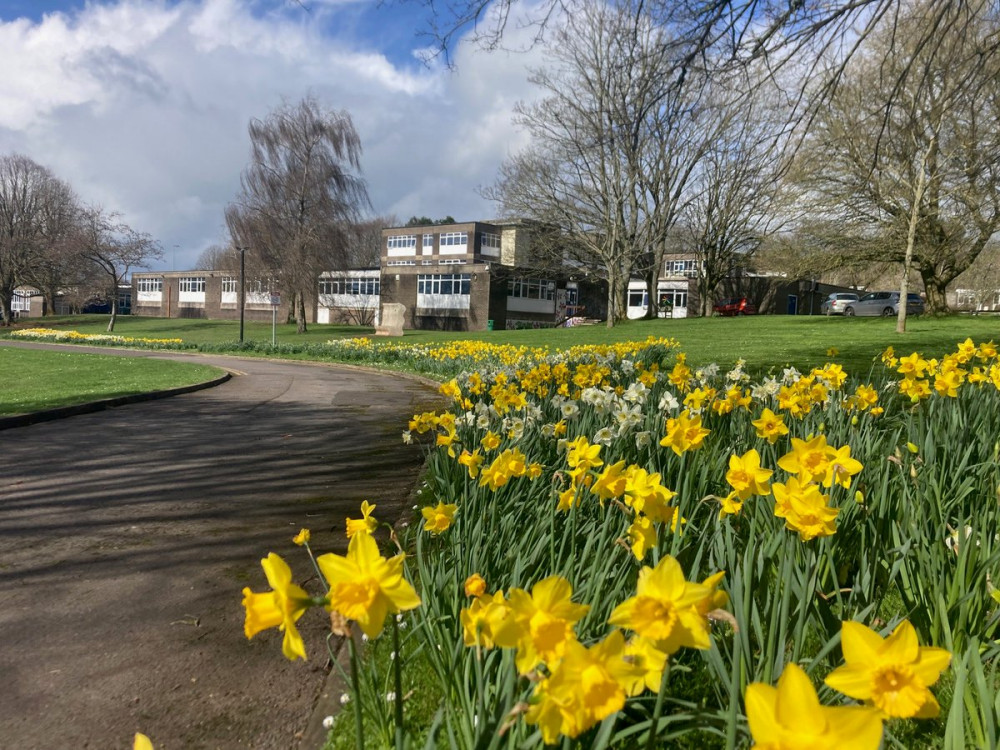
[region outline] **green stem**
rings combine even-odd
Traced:
[[[646,745],[646,750],[654,750],[656,743],[656,737],[658,733],[658,727],[659,721],[662,715],[664,699],[669,678],[670,666],[669,656],[664,666],[661,682],[660,689],[657,696],[649,733]]]
[[[359,750],[364,750],[364,738],[361,699],[360,678],[359,674],[357,649],[353,635],[348,635],[350,659],[351,678],[353,691],[352,701],[354,705],[354,713],[356,729],[356,745]]]
[[[402,671],[402,656],[400,648],[399,625],[395,615],[389,614],[392,620],[393,646],[395,656],[393,660],[394,670],[395,710],[395,738],[396,750],[402,750],[404,737],[403,716]]]

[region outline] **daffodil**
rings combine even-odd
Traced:
[[[151,740],[146,735],[139,733],[135,733],[134,739],[133,750],[154,750]]]
[[[671,448],[678,456],[688,451],[700,448],[704,439],[710,432],[707,428],[703,428],[700,414],[692,416],[690,412],[686,410],[675,418],[669,418],[666,423],[666,434],[660,441],[661,446]]]
[[[632,523],[629,527],[627,534],[630,547],[637,560],[643,560],[648,550],[656,545],[657,541],[657,533],[652,521],[647,517],[639,515]]]
[[[424,527],[426,531],[436,535],[442,533],[450,527],[458,507],[456,504],[446,504],[441,500],[435,507],[428,506],[422,508],[422,514],[425,520]]]
[[[861,706],[826,707],[820,704],[814,686],[802,669],[794,662],[785,666],[776,688],[762,683],[753,683],[747,686],[745,694],[746,712],[751,733],[755,743],[754,747],[769,750],[877,750],[881,743],[883,728],[881,718],[877,712]]]
[[[283,654],[290,660],[306,657],[304,643],[294,624],[312,604],[312,598],[300,587],[292,583],[292,572],[287,564],[278,554],[271,553],[260,562],[272,591],[264,593],[253,593],[249,587],[243,589],[243,605],[245,609],[245,635],[249,639],[263,630],[277,626],[284,633],[282,648]]]
[[[309,542],[311,537],[310,530],[306,528],[302,528],[298,534],[293,537],[293,543],[299,546],[307,545]]]
[[[627,688],[642,676],[642,668],[626,657],[624,639],[621,632],[616,630],[601,642],[588,648],[575,641],[567,645],[565,657],[551,670],[551,675],[536,686],[532,704],[525,715],[525,722],[539,726],[544,743],[554,744],[560,735],[573,738],[624,707]]]
[[[807,482],[823,480],[829,470],[830,458],[826,437],[822,434],[807,440],[792,437],[792,449],[778,460],[778,466],[790,474],[795,474],[803,481]]]
[[[509,606],[514,616],[504,623],[505,627],[493,632],[496,643],[504,648],[517,647],[516,663],[519,673],[526,674],[541,662],[552,665],[563,656],[567,644],[576,640],[574,626],[590,609],[588,605],[577,604],[571,601],[572,591],[571,583],[561,576],[551,576],[533,585],[531,593],[517,588],[511,589],[508,594]]]
[[[415,609],[421,602],[412,586],[403,576],[404,555],[400,554],[388,560],[381,556],[374,538],[368,533],[354,535],[350,541],[347,556],[342,556],[328,553],[317,558],[317,563],[329,585],[328,608],[357,623],[369,638],[377,637],[382,631],[387,614]]]
[[[682,647],[705,649],[710,647],[707,618],[699,609],[702,602],[714,594],[709,587],[699,583],[686,581],[680,563],[669,555],[662,558],[655,568],[643,567],[639,572],[636,595],[619,604],[608,619],[609,624],[630,629],[636,633],[655,642],[656,647],[671,655]]]
[[[774,471],[761,467],[759,454],[755,449],[751,449],[741,456],[731,455],[729,459],[729,469],[726,475],[726,480],[733,488],[740,500],[746,500],[752,495],[766,495],[770,494],[769,480]]]
[[[467,577],[464,583],[464,592],[466,596],[473,597],[478,597],[483,595],[486,590],[486,582],[480,574],[475,573]]]
[[[913,626],[904,619],[885,640],[877,633],[860,623],[844,621],[840,635],[845,664],[827,675],[826,684],[850,697],[869,702],[889,717],[908,718],[933,718],[939,714],[939,705],[929,689],[950,662],[951,654],[943,648],[920,646]]]
[[[371,515],[377,506],[366,500],[361,505],[362,518],[358,519],[346,518],[346,534],[349,539],[353,539],[354,535],[362,534],[367,535],[372,533],[378,528],[378,521]]]

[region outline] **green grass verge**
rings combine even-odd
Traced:
[[[5,373],[5,382],[0,401],[0,415],[8,416],[109,398],[179,387],[202,382],[218,376],[221,370],[214,367],[154,359],[33,350],[0,346],[0,372]]]
[[[791,364],[803,370],[828,361],[827,350],[837,348],[836,360],[859,375],[867,371],[874,357],[890,344],[901,352],[919,351],[934,357],[952,349],[957,341],[970,337],[976,341],[1000,339],[1000,317],[956,315],[941,317],[922,317],[909,320],[906,334],[895,333],[895,319],[810,316],[753,316],[741,318],[693,318],[674,320],[630,321],[611,329],[599,325],[576,328],[483,332],[451,332],[407,331],[403,337],[378,339],[387,343],[430,344],[461,340],[482,340],[490,343],[548,347],[562,349],[577,345],[600,344],[662,336],[677,338],[692,364],[717,362],[726,367],[740,357],[746,360],[748,370],[758,372]],[[237,350],[238,321],[165,319],[126,316],[119,319],[115,333],[129,337],[182,338],[185,347],[306,359],[333,359],[321,346],[331,339],[372,335],[372,328],[310,324],[307,334],[296,334],[294,323],[277,326],[277,350],[270,350],[271,324],[246,323],[244,349]],[[104,333],[107,316],[73,316],[31,320],[33,325],[91,333]]]

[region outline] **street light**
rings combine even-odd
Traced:
[[[239,297],[239,318],[240,322],[239,331],[239,342],[241,345],[244,341],[244,327],[245,305],[245,255],[246,247],[235,247],[240,253],[240,274]]]

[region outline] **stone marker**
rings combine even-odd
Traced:
[[[403,336],[403,323],[406,306],[400,303],[383,303],[381,311],[381,324],[376,327],[375,335],[380,336]]]

